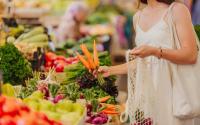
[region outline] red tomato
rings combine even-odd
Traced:
[[[58,64],[56,67],[56,72],[63,72],[64,70],[64,66],[62,64]]]
[[[61,60],[65,61],[67,59],[63,56],[58,56],[57,55],[56,60]]]
[[[20,107],[22,111],[29,112],[30,112],[30,108],[28,106],[24,105],[23,105]]]
[[[49,52],[45,54],[45,61],[47,61],[47,62],[55,60],[57,56],[55,56],[57,55],[51,52]]]
[[[73,57],[70,57],[66,59],[66,61],[69,65],[70,64],[73,62]]]
[[[0,109],[0,117],[3,117],[4,113],[1,107]]]
[[[79,62],[79,60],[75,60],[77,61],[73,61],[72,64],[75,64]]]
[[[6,100],[6,97],[4,96],[0,96],[0,107],[2,107]]]
[[[41,119],[46,120],[44,121],[49,121],[48,117],[44,114],[42,113],[36,112],[37,116]]]
[[[1,117],[0,121],[0,125],[16,125],[16,123],[13,118],[14,117],[8,116],[3,116],[5,117]]]
[[[45,63],[45,67],[52,67],[53,65],[52,61],[48,61]]]
[[[58,65],[63,65],[64,66],[68,64],[64,61],[62,60],[57,60],[55,61],[54,62],[54,66],[56,67]]]
[[[14,117],[15,116],[19,114],[20,107],[21,106],[17,105],[17,101],[13,98],[8,98],[10,99],[7,99],[2,108],[2,109],[4,113],[4,114],[9,115]]]
[[[75,61],[79,60],[78,57],[73,57],[73,61]]]

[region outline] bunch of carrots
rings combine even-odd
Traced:
[[[98,99],[98,100],[102,106],[103,108],[103,110],[101,110],[101,113],[113,115],[118,115],[120,112],[120,108],[118,106],[111,104],[106,104],[105,102],[109,100],[111,97],[112,96],[106,96],[104,97]]]
[[[93,48],[93,58],[92,55],[89,51],[85,44],[81,44],[80,47],[84,55],[84,56],[80,55],[77,51],[76,54],[78,58],[85,67],[91,72],[96,71],[94,70],[98,70],[99,66],[99,62],[98,53],[96,46],[96,42],[94,39]],[[105,82],[104,78],[103,78],[102,74],[98,73],[97,78],[100,84],[103,85]],[[86,58],[84,58],[85,55]]]

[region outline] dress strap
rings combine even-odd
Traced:
[[[166,14],[168,13],[172,13],[172,10],[174,6],[176,3],[177,2],[173,2],[168,8]]]
[[[171,11],[173,7],[176,3],[177,2],[174,2],[169,6],[168,11]]]
[[[141,11],[139,11],[137,20],[137,24],[139,24],[139,21],[142,13],[142,9]]]
[[[137,26],[141,15],[141,11],[138,11],[138,13],[137,17],[133,17],[137,19],[134,19],[134,28],[136,31],[136,24]]]
[[[175,3],[174,1],[167,9],[163,14],[161,18],[162,19],[164,19],[166,15],[170,12],[171,12],[172,9]]]

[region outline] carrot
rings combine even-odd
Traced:
[[[79,47],[81,47],[82,51],[87,58],[91,69],[95,69],[95,65],[93,61],[93,59],[85,44],[83,44]]]
[[[116,110],[116,108],[114,107],[107,107],[104,109],[109,110]]]
[[[78,58],[87,69],[90,70],[90,68],[89,63],[85,60],[83,56],[81,56],[77,51],[76,54]]]
[[[93,52],[94,60],[95,68],[98,68],[99,66],[99,61],[98,54],[96,46],[96,41],[94,39],[93,48]]]
[[[107,114],[118,114],[120,113],[113,110],[103,110],[100,112]]]
[[[103,103],[101,103],[102,106],[107,107],[104,109],[109,110],[113,110],[118,111],[119,109],[118,105],[109,104]]]
[[[100,98],[97,100],[101,103],[105,102],[111,98],[111,96],[106,96],[102,98]]]
[[[102,105],[110,108],[115,108],[116,106],[117,105],[103,103],[99,103]]]

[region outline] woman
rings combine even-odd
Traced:
[[[83,3],[75,2],[70,5],[62,19],[60,24],[58,28],[57,37],[58,41],[60,41],[62,42],[66,40],[67,39],[75,39],[75,40],[80,38],[81,37],[80,28],[81,24],[85,21],[87,13],[87,9],[85,5]]]
[[[171,74],[169,68],[170,63],[189,65],[195,64],[197,60],[197,53],[198,51],[196,46],[195,35],[193,31],[193,27],[189,10],[188,11],[187,7],[180,3],[174,2],[174,0],[141,0],[141,2],[148,5],[142,10],[137,12],[134,17],[134,27],[136,32],[136,36],[135,40],[137,47],[133,49],[130,53],[136,57],[138,62],[133,61],[133,63],[136,63],[136,68],[141,67],[142,62],[147,62],[147,68],[142,71],[137,70],[136,79],[136,85],[140,85],[142,83],[146,86],[150,86],[152,90],[147,89],[145,90],[141,89],[139,92],[142,94],[148,91],[150,95],[154,98],[154,102],[151,102],[152,106],[154,103],[153,109],[147,109],[153,111],[155,116],[153,116],[153,123],[140,124],[143,125],[194,125],[193,119],[185,120],[181,120],[176,118],[173,114],[172,110],[173,106],[172,99],[172,85]],[[99,72],[103,73],[105,77],[112,75],[126,74],[128,69],[130,73],[132,67],[126,68],[129,66],[127,63],[122,65],[107,67],[100,67]],[[171,40],[170,28],[167,22],[167,16],[170,9],[173,15],[173,19],[177,33],[181,42],[181,49],[173,49],[173,44]],[[132,119],[138,120],[138,114],[131,114],[129,111],[129,114],[132,124],[137,125]],[[142,74],[146,74],[148,77],[148,79],[144,78]],[[140,115],[144,115],[144,112],[137,111]],[[127,110],[132,110],[129,106]],[[135,88],[127,88],[130,90]],[[132,98],[130,94],[128,98]],[[131,71],[134,72],[135,68]],[[145,103],[151,103],[148,101]],[[134,107],[134,104],[130,105]],[[131,78],[130,74],[128,77]]]

